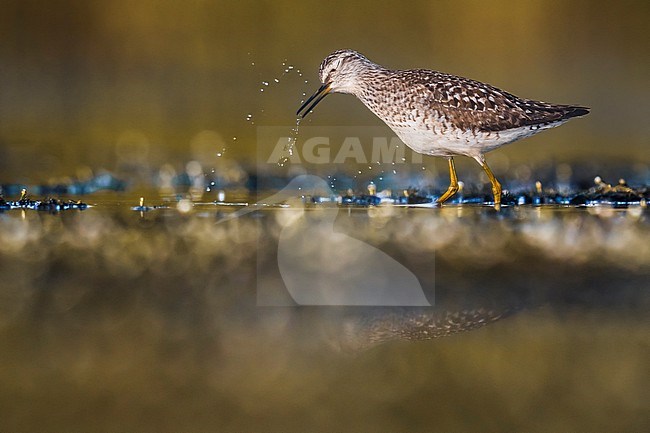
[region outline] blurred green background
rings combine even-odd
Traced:
[[[516,161],[550,157],[563,161],[616,159],[645,166],[650,160],[647,146],[650,135],[650,40],[647,36],[650,8],[648,1],[597,2],[593,1],[420,1],[412,2],[236,1],[69,1],[2,0],[0,24],[0,182],[43,181],[53,176],[74,176],[80,167],[112,169],[120,158],[133,159],[158,167],[163,163],[201,158],[208,164],[224,146],[229,158],[254,162],[256,125],[295,125],[295,112],[303,93],[315,90],[319,62],[331,51],[344,47],[357,49],[379,64],[397,68],[426,67],[482,80],[521,96],[554,102],[582,104],[594,108],[590,116],[499,151]],[[329,97],[309,122],[315,125],[377,125],[381,122],[351,97]],[[215,131],[210,147],[195,145],[197,135]],[[288,74],[282,75],[288,65],[296,67]]]

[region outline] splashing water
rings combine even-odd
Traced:
[[[289,162],[294,153],[294,149],[296,144],[300,126],[301,118],[297,118],[295,127],[291,129],[291,133],[283,149],[283,155],[278,162],[278,166],[282,167],[288,162]]]
[[[282,63],[282,71],[280,75],[273,78],[272,79],[260,80],[261,87],[260,85],[259,92],[264,93],[270,91],[273,86],[279,84],[286,75],[297,75],[306,86],[309,82],[309,80],[305,79],[302,72],[293,65],[289,64],[288,60],[284,59]],[[278,166],[282,167],[289,162],[290,162],[294,154],[294,150],[297,140],[301,118],[296,118],[296,123],[295,127],[291,129],[287,142],[283,148],[283,155],[277,162]],[[254,126],[253,113],[248,113],[245,121]],[[302,92],[303,101],[302,99],[301,104],[307,96],[306,92]],[[255,62],[251,62],[251,66],[255,66]],[[265,113],[262,108],[259,113]]]

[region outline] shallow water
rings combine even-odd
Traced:
[[[355,426],[364,431],[445,430],[538,430],[641,431],[647,426],[649,327],[650,213],[646,208],[528,206],[506,207],[499,213],[487,206],[453,205],[444,208],[304,206],[301,200],[289,200],[282,206],[233,206],[197,203],[186,212],[176,201],[149,203],[166,207],[137,212],[139,194],[110,194],[83,197],[91,208],[54,213],[14,210],[0,213],[0,328],[2,429],[9,431],[212,431],[216,426],[227,431],[271,431],[338,430]],[[308,286],[337,289],[336,284],[356,278],[368,279],[370,288],[379,269],[364,261],[360,251],[393,259],[414,275],[431,307],[358,307],[296,306],[287,269],[321,279]],[[245,195],[231,197],[232,202],[251,201]],[[290,255],[280,254],[288,244]]]

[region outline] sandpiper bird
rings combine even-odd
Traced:
[[[451,184],[438,201],[441,205],[459,190],[453,157],[459,155],[472,157],[482,166],[492,185],[495,207],[499,209],[502,187],[486,163],[484,154],[501,146],[560,125],[572,118],[589,114],[589,108],[580,106],[560,105],[520,98],[488,84],[457,76],[425,69],[391,70],[374,63],[358,52],[351,50],[339,50],[329,55],[320,65],[319,76],[322,86],[299,108],[297,115],[304,117],[330,92],[349,93],[354,95],[391,128],[404,143],[415,151],[423,154],[448,158]]]

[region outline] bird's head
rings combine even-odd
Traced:
[[[329,92],[350,93],[354,93],[358,86],[360,75],[369,68],[377,66],[360,53],[347,49],[336,51],[325,58],[321,64],[319,70],[319,78],[322,84],[318,91],[308,99],[304,103],[297,112],[298,116],[302,112],[302,117],[305,117]]]
[[[359,75],[370,66],[373,65],[364,55],[352,50],[338,50],[324,59],[319,68],[319,77],[322,84],[328,84],[333,92],[348,93],[352,93],[357,84]]]

